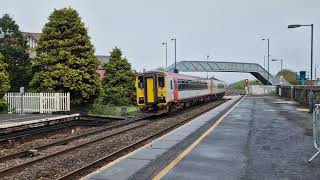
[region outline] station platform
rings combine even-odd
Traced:
[[[43,114],[2,114],[4,115],[0,115],[0,129],[7,128],[24,125],[35,123],[50,121],[54,121],[65,118],[77,117],[80,115],[78,114],[67,115]]]
[[[239,101],[239,97],[234,98],[221,106],[199,117],[159,139],[113,162],[84,178],[96,180],[109,179],[172,179],[176,180],[213,179],[311,179],[320,179],[320,160],[319,156],[308,164],[308,159],[316,152],[313,147],[312,128],[312,114],[303,111],[297,104],[270,96],[247,96]]]

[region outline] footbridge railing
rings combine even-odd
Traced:
[[[233,72],[250,73],[263,83],[263,84],[268,85],[273,85],[280,84],[280,81],[276,78],[275,78],[267,71],[260,65],[256,63],[250,63],[232,62],[228,62],[208,61],[179,61],[181,62],[177,62],[176,68],[180,71],[185,72]],[[175,65],[173,64],[167,68],[167,71],[172,72],[174,71]]]

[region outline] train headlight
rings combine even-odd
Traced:
[[[144,98],[143,97],[139,97],[139,99],[138,103],[140,104],[144,104]]]

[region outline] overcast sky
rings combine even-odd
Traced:
[[[260,39],[270,36],[270,53],[273,58],[284,58],[284,67],[295,71],[310,70],[310,27],[304,27],[293,29],[287,29],[287,24],[309,24],[314,23],[315,29],[314,60],[315,64],[320,64],[319,42],[320,38],[320,0],[314,0],[193,0],[116,0],[112,1],[84,0],[65,1],[55,0],[30,0],[26,1],[10,0],[0,0],[0,14],[8,13],[15,19],[22,31],[33,32],[40,32],[54,8],[71,7],[78,11],[88,29],[97,54],[102,55],[108,55],[112,48],[116,46],[120,47],[125,55],[132,64],[134,69],[141,71],[144,67],[148,70],[165,65],[165,50],[161,43],[168,40],[168,60],[171,65],[174,61],[174,44],[170,42],[170,38],[177,38],[177,60],[205,60],[207,55],[210,55],[210,60],[221,61],[254,62],[263,65],[263,58],[267,53],[267,42]],[[246,78],[253,79],[251,75],[239,73],[214,73],[215,77],[231,82]],[[270,62],[270,69],[272,74],[280,69],[280,62]],[[197,75],[206,76],[206,73],[193,73]]]

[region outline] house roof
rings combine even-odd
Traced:
[[[108,62],[110,57],[109,56],[101,55],[95,55],[100,63],[100,66],[98,67],[101,67],[106,63]]]
[[[22,32],[22,34],[24,37],[29,36],[36,40],[37,41],[39,41],[40,37],[42,33],[36,33],[26,32]]]

